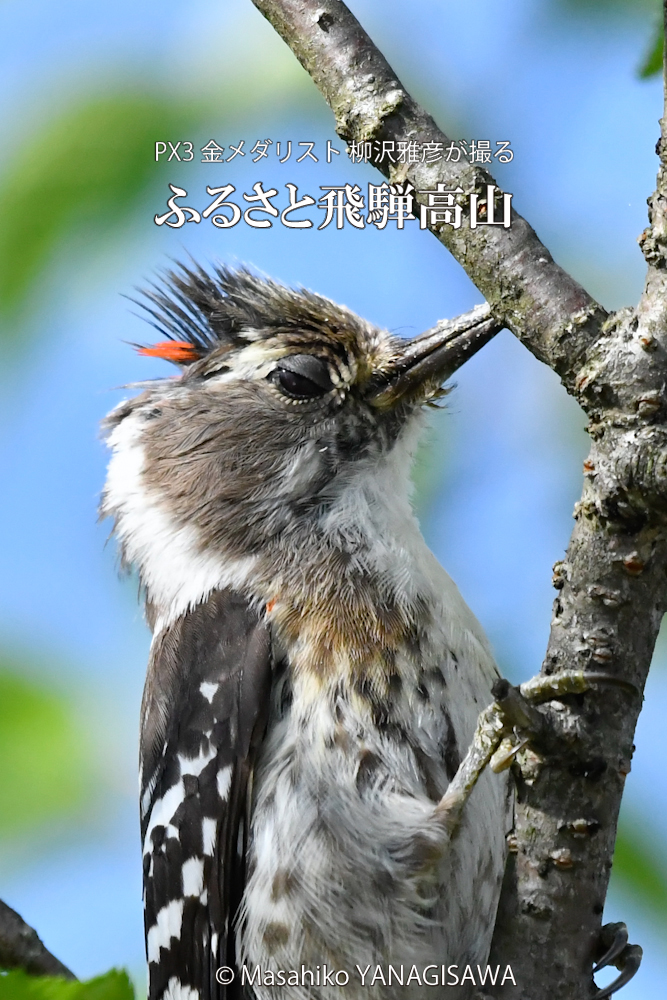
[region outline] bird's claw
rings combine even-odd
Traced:
[[[635,684],[615,675],[604,672],[576,670],[564,670],[552,675],[538,675],[520,685],[519,690],[522,696],[534,704],[550,700],[568,694],[578,694],[587,692],[595,685],[609,685],[622,688],[629,693],[641,696],[639,689]]]
[[[600,938],[600,947],[605,947],[607,949],[597,962],[593,969],[594,973],[607,966],[614,964],[615,960],[621,955],[628,943],[628,932],[626,924],[622,922],[605,924],[601,929]]]
[[[620,970],[620,975],[611,983],[599,991],[595,996],[595,1000],[606,1000],[619,990],[633,978],[640,966],[643,953],[642,948],[638,945],[629,944],[627,927],[624,923],[620,922],[606,925],[602,928],[600,942],[601,946],[607,949],[593,968],[594,973],[605,967],[614,966]]]
[[[512,686],[507,680],[500,678],[493,684],[492,692],[504,731],[500,734],[499,745],[490,761],[491,770],[501,771],[510,766],[518,753],[529,743],[552,742],[553,735],[545,717],[535,706],[567,695],[582,694],[598,684],[617,686],[639,695],[639,690],[631,683],[608,673],[574,670],[568,670],[552,675],[539,675],[517,687]]]
[[[445,825],[450,835],[454,833],[459,823],[466,802],[484,768],[490,764],[494,771],[501,771],[510,766],[518,754],[529,743],[550,740],[550,728],[546,716],[534,706],[538,704],[567,695],[584,693],[597,684],[617,685],[633,693],[641,694],[634,684],[606,673],[568,670],[552,675],[539,675],[515,688],[505,679],[498,679],[491,690],[495,701],[480,714],[472,742],[445,794],[436,807],[436,815]]]

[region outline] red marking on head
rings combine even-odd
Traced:
[[[197,348],[189,342],[166,341],[157,343],[151,346],[141,347],[137,348],[138,353],[145,356],[150,356],[159,357],[168,361],[176,363],[188,363],[199,359],[200,354]]]
[[[270,614],[274,608],[277,602],[277,599],[273,599],[269,600],[266,605],[266,611]]]

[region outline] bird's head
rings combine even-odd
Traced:
[[[113,411],[106,421],[113,454],[102,511],[114,516],[127,559],[142,564],[141,546],[131,540],[141,516],[136,508],[138,495],[172,525],[190,533],[198,552],[224,552],[227,558],[240,559],[258,554],[272,538],[302,535],[320,521],[350,483],[385,462],[410,425],[412,416],[425,404],[442,396],[442,383],[498,329],[483,306],[468,324],[444,324],[409,341],[397,338],[329,300],[305,290],[293,290],[244,270],[216,269],[211,275],[200,268],[181,268],[148,293],[144,306],[166,340],[139,351],[171,360],[182,370],[179,376],[154,382],[141,394]]]

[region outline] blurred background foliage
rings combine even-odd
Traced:
[[[11,670],[0,666],[0,838],[24,834],[28,828],[79,808],[92,783],[85,736],[66,697],[16,671],[20,664],[14,663]]]
[[[0,638],[0,893],[33,924],[63,961],[84,977],[124,963],[142,983],[138,836],[134,819],[136,722],[147,639],[136,604],[136,580],[118,587],[104,529],[94,529],[96,494],[103,481],[104,455],[94,439],[96,422],[112,404],[105,388],[166,371],[159,362],[137,362],[122,344],[148,335],[116,297],[176,255],[248,260],[286,281],[309,285],[406,334],[469,307],[479,298],[455,264],[424,234],[253,231],[237,228],[222,246],[219,232],[154,230],[151,218],[164,207],[167,180],[198,190],[211,180],[206,168],[154,161],[155,140],[268,137],[335,139],[331,120],[309,80],[248,1],[122,4],[107,15],[70,0],[55,11],[43,0],[22,5],[8,0],[0,11],[10,43],[0,77],[11,99],[0,113],[0,335],[4,339],[0,439],[3,491]],[[350,4],[407,84],[454,136],[511,139],[516,162],[499,178],[563,264],[611,309],[638,298],[644,268],[632,241],[645,225],[643,201],[653,188],[662,49],[661,4],[651,0],[452,0],[446,10],[431,0],[411,4],[409,19],[399,1],[362,0]],[[550,622],[549,564],[562,555],[586,445],[581,414],[555,381],[505,333],[463,372],[446,411],[436,416],[416,459],[416,505],[430,543],[459,584],[491,635],[503,671],[516,681],[537,671]],[[664,801],[652,800],[651,789],[664,789],[665,642],[660,642],[638,739],[638,784],[629,779],[613,871],[610,918],[636,920],[649,939],[642,977],[623,991],[627,1000],[647,994],[667,971],[658,943],[667,931],[667,826]],[[335,164],[298,168],[239,161],[226,170],[239,190],[295,179],[312,193],[320,184],[376,180],[370,168],[350,167],[342,153]],[[72,983],[44,991],[17,976],[0,980],[1,996],[109,1000],[129,996],[130,985],[115,974],[80,993]]]
[[[75,229],[85,229],[89,233],[99,227],[120,226],[135,209],[141,196],[156,177],[155,162],[145,154],[153,146],[155,134],[180,134],[198,123],[197,109],[159,95],[146,95],[136,88],[68,107],[16,150],[3,172],[0,196],[0,307],[7,314],[30,302],[32,287],[65,237]],[[5,323],[5,332],[18,329]]]
[[[0,999],[5,1000],[134,1000],[135,994],[132,984],[126,972],[113,970],[108,973],[85,982],[73,982],[54,977],[33,977],[19,971],[11,972],[0,978]]]

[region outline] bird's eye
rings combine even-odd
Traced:
[[[277,369],[275,381],[284,392],[287,395],[293,398],[305,399],[322,395],[326,391],[306,377],[290,371]]]
[[[269,379],[282,393],[290,398],[304,400],[319,397],[330,391],[333,387],[327,364],[324,360],[312,355],[294,355],[280,360],[279,365],[269,374]]]

